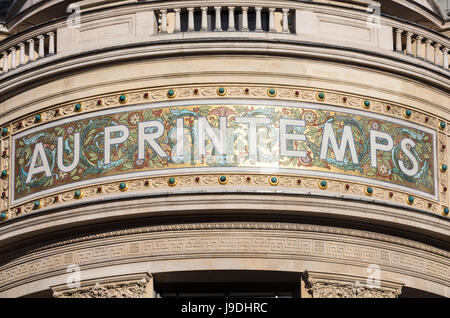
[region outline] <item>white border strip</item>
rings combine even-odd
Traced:
[[[272,173],[292,175],[302,175],[318,177],[336,178],[363,183],[368,183],[407,192],[429,198],[438,201],[437,140],[435,131],[427,127],[399,119],[354,109],[344,108],[324,104],[305,102],[292,102],[277,100],[271,101],[254,99],[250,100],[240,99],[220,98],[222,99],[182,100],[152,103],[141,105],[120,107],[96,111],[78,115],[35,127],[13,136],[12,141],[12,166],[11,176],[12,180],[11,205],[14,205],[53,193],[100,183],[125,179],[153,176],[172,174],[204,173],[209,172],[218,173],[222,172],[235,173]],[[76,182],[42,191],[30,195],[17,200],[14,199],[15,179],[15,144],[17,139],[40,131],[67,123],[104,115],[155,108],[177,106],[208,105],[244,105],[288,107],[325,110],[367,117],[392,122],[417,129],[432,135],[434,148],[434,176],[435,192],[434,196],[425,192],[384,181],[338,173],[334,173],[301,169],[295,169],[258,167],[254,168],[232,167],[175,168],[166,169],[157,171],[141,171],[98,178],[85,181]],[[302,172],[296,174],[294,171]]]

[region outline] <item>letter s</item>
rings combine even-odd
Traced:
[[[401,141],[401,148],[404,153],[409,159],[413,165],[411,169],[407,169],[403,161],[399,159],[398,162],[400,168],[402,172],[409,176],[413,176],[417,174],[419,167],[417,160],[408,148],[407,145],[411,145],[411,148],[415,147],[415,143],[412,139],[406,138]]]

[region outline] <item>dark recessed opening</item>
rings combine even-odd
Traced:
[[[237,271],[233,270],[212,270],[210,271],[190,271],[170,272],[154,274],[154,278],[155,290],[159,297],[247,297],[296,298],[300,297],[300,285],[301,273],[291,272],[263,271],[241,270]]]

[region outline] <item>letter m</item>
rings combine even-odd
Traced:
[[[331,123],[327,123],[324,125],[324,129],[322,141],[320,155],[320,159],[326,160],[328,151],[329,144],[333,150],[336,160],[342,162],[344,158],[347,147],[349,147],[351,156],[353,163],[359,163],[351,127],[349,126],[344,126],[340,145],[339,147]]]

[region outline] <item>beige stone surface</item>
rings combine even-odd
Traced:
[[[164,226],[157,226],[109,232],[42,246],[30,253],[17,257],[0,268],[0,295],[4,297],[15,297],[65,283],[69,274],[65,274],[67,265],[76,264],[81,267],[82,280],[133,274],[144,271],[150,273],[193,270],[216,270],[220,269],[237,270],[269,270],[302,272],[306,271],[326,273],[331,277],[346,275],[352,277],[349,281],[358,281],[363,285],[362,278],[367,278],[367,267],[377,263],[381,269],[381,285],[398,290],[402,285],[417,288],[448,297],[448,283],[449,263],[448,252],[436,250],[432,252],[416,247],[408,246],[408,241],[392,237],[389,243],[389,236],[371,233],[364,231],[322,226],[285,224],[281,223],[226,222]]]
[[[224,193],[232,188],[216,194],[181,194],[173,189],[159,196],[147,196],[131,190],[118,199],[114,193],[85,199],[82,205],[72,200],[35,211],[32,207],[19,213],[14,206],[15,219],[0,224],[0,297],[18,297],[50,289],[56,297],[154,296],[153,274],[175,271],[202,270],[264,270],[309,273],[302,286],[312,297],[397,297],[404,286],[449,297],[450,275],[450,255],[447,249],[450,230],[448,217],[442,216],[441,207],[449,205],[449,172],[439,174],[440,202],[432,202],[432,208],[406,208],[400,204],[382,205],[375,201],[323,196],[310,192],[301,195]],[[0,128],[18,120],[33,121],[34,114],[65,107],[71,108],[76,103],[141,91],[173,88],[189,91],[196,87],[209,87],[213,93],[218,86],[242,88],[246,86],[289,90],[322,91],[334,96],[354,96],[379,101],[380,105],[392,104],[397,109],[409,108],[416,114],[410,120],[434,128],[438,133],[438,162],[448,164],[450,156],[450,73],[443,67],[444,50],[425,59],[419,57],[415,41],[409,54],[406,34],[424,37],[418,52],[431,52],[425,41],[449,48],[450,41],[445,35],[408,23],[382,16],[379,27],[368,26],[367,6],[375,7],[379,4],[370,0],[308,2],[259,0],[251,1],[176,1],[154,2],[86,0],[78,2],[84,10],[81,28],[69,28],[63,18],[17,34],[0,44],[0,53],[16,48],[15,59],[20,64],[19,44],[36,39],[45,35],[44,56],[31,63],[28,57],[16,69],[0,74]],[[265,9],[276,8],[273,32],[256,32],[230,31],[174,32],[174,9],[206,6],[261,6]],[[157,219],[177,217],[188,223],[146,225],[140,222],[133,228],[113,230],[103,227],[95,233],[89,233],[94,225]],[[27,11],[9,25],[14,31],[23,29],[31,16],[42,19],[42,10],[58,2],[53,0]],[[381,268],[381,290],[359,286],[367,276],[367,268],[375,263]],[[67,288],[67,265],[78,264],[82,271],[81,287]],[[3,137],[1,146],[0,170],[10,168],[9,137]],[[290,32],[282,33],[282,10],[288,8],[295,20]],[[168,8],[168,33],[162,32],[160,12]],[[56,32],[56,54],[49,54],[49,32]],[[244,214],[249,222],[223,221],[223,217],[236,217]],[[396,30],[401,30],[402,47],[395,52]],[[11,211],[7,196],[0,200],[0,209]],[[8,179],[0,183],[2,192],[9,192]],[[437,130],[438,121],[447,121],[447,129]],[[197,215],[207,215],[210,221],[194,221]],[[426,18],[438,25],[440,20],[423,12]],[[84,229],[87,233],[69,233],[74,228]],[[272,100],[293,100],[281,94]],[[186,94],[183,99],[202,99]],[[384,108],[367,110],[382,113]],[[234,98],[254,98],[240,94]],[[13,64],[11,52],[7,65]],[[403,117],[400,111],[392,116]],[[291,218],[299,221],[283,222]],[[427,125],[424,118],[432,119]]]
[[[39,85],[0,103],[0,111],[3,115],[0,120],[0,125],[15,118],[62,103],[73,102],[88,97],[151,87],[185,85],[186,83],[199,84],[247,83],[273,85],[285,85],[323,89],[362,95],[372,98],[378,98],[409,106],[415,109],[425,110],[442,118],[448,118],[448,97],[445,92],[389,73],[330,62],[301,59],[257,56],[253,57],[243,56],[220,56],[190,57],[151,60],[129,63],[97,69],[85,69],[72,75]]]

